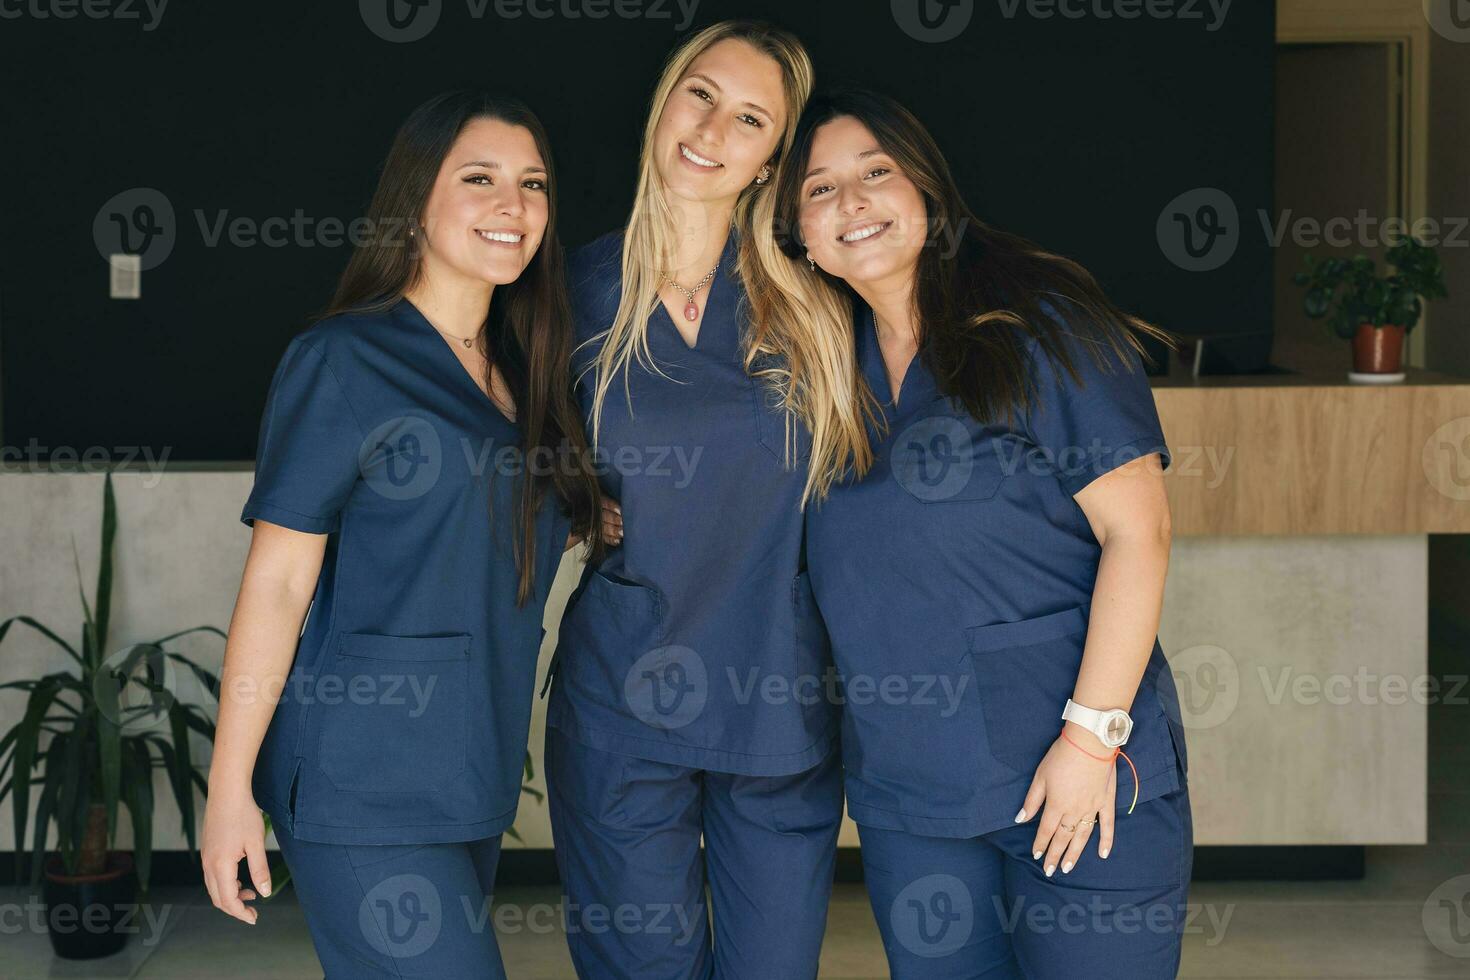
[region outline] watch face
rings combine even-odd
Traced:
[[[1105,723],[1105,743],[1111,747],[1116,747],[1124,744],[1129,733],[1129,719],[1126,713],[1119,711],[1110,713]]]

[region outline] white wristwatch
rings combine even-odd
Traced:
[[[1131,732],[1133,722],[1127,712],[1120,709],[1099,710],[1087,707],[1068,699],[1062,713],[1063,720],[1076,723],[1090,731],[1108,748],[1118,748],[1126,743]]]

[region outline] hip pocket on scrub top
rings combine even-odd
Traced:
[[[968,628],[968,659],[975,679],[991,756],[999,763],[1018,772],[1030,774],[1060,733],[1062,709],[1073,691],[1081,663],[1088,622],[1086,611],[1080,606],[1022,621]]]
[[[466,765],[469,634],[406,636],[366,633],[344,633],[314,692],[319,722],[318,767],[338,790],[361,792],[411,792],[435,789],[459,774]]]
[[[664,624],[662,595],[651,587],[591,570],[563,621],[559,639],[560,652],[564,657],[564,676],[578,698],[621,709],[630,673],[663,646]]]
[[[657,625],[661,619],[661,596],[655,589],[631,580],[609,575],[594,569],[589,572],[578,606],[591,602],[593,615],[606,616],[610,612],[635,625],[646,628],[650,624]]]
[[[1087,613],[1082,606],[1026,620],[967,629],[970,664],[974,672],[992,756],[1003,765],[1029,776],[1062,731],[1061,709],[1073,693],[1082,660],[1088,624]],[[1142,778],[1155,775],[1176,763],[1169,725],[1157,692],[1158,672],[1164,661],[1156,645],[1128,711],[1134,726],[1124,750]],[[1132,777],[1125,762],[1118,760],[1121,784],[1132,787]],[[1119,796],[1125,806],[1129,798]]]

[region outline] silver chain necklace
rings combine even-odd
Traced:
[[[686,289],[666,275],[661,275],[664,283],[673,287],[685,296],[687,302],[683,312],[687,321],[694,322],[699,318],[699,307],[695,300],[695,295],[707,284],[711,282],[719,267],[719,262],[691,289]]]

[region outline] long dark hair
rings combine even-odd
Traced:
[[[958,399],[973,417],[988,422],[1026,409],[1032,400],[1023,339],[1029,336],[1076,381],[1081,380],[1062,339],[1066,320],[1092,328],[1081,336],[1105,370],[1127,362],[1129,348],[1148,360],[1140,335],[1174,345],[1169,333],[1114,306],[1088,270],[1023,238],[988,226],[966,206],[938,144],[915,116],[891,97],[852,86],[820,92],[809,102],[798,125],[793,146],[776,186],[776,232],[781,248],[790,258],[802,260],[806,250],[799,238],[800,190],[818,127],[837,118],[850,117],[862,123],[923,196],[928,220],[927,239],[918,259],[913,296],[918,322],[918,355],[933,374],[942,393]],[[854,295],[842,280],[820,273],[830,287]],[[1043,302],[1056,312],[1047,314]]]
[[[370,237],[356,246],[324,317],[346,312],[381,312],[394,306],[423,276],[421,235],[416,234],[441,165],[463,129],[472,121],[489,118],[529,130],[547,167],[548,219],[541,245],[516,281],[496,287],[479,339],[487,359],[486,386],[489,390],[491,366],[498,367],[514,400],[520,426],[523,473],[518,485],[518,520],[514,551],[519,574],[518,603],[525,604],[534,589],[536,558],[536,516],[548,489],[553,489],[572,519],[572,530],[586,541],[592,561],[603,554],[599,487],[574,394],[570,365],[574,333],[565,283],[563,249],[556,233],[557,201],[556,173],[546,131],[536,115],[520,101],[472,91],[453,91],[433,97],[414,110],[396,133],[366,217]],[[544,469],[532,464],[541,458],[555,461]]]

